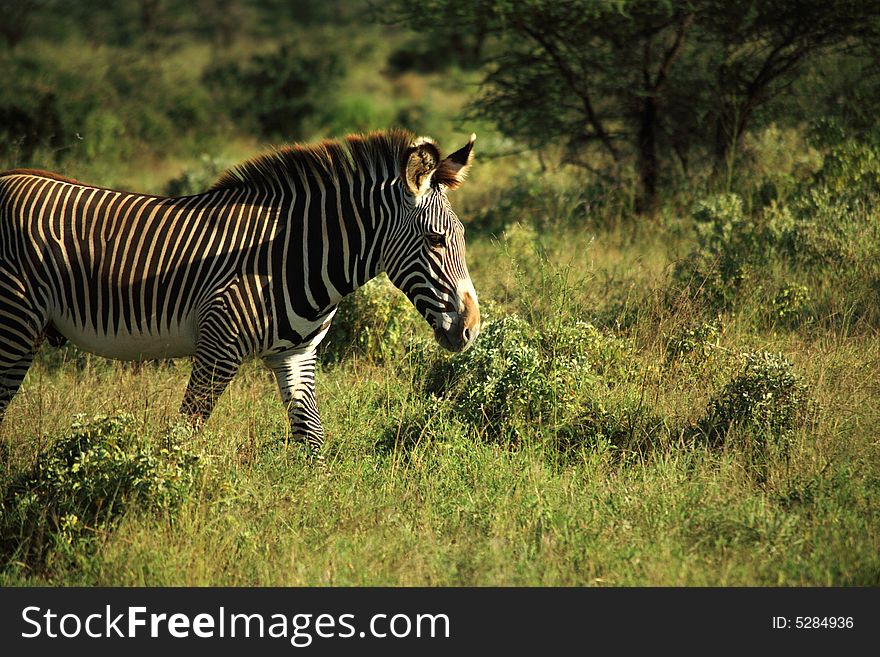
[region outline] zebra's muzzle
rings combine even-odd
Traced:
[[[461,352],[470,347],[476,339],[480,331],[480,317],[479,308],[473,296],[465,294],[464,312],[442,315],[439,324],[435,325],[434,336],[439,345],[448,351]]]
[[[434,333],[435,339],[440,346],[445,349],[452,352],[461,352],[468,348],[473,340],[468,329],[463,329],[463,323],[459,320],[454,323],[452,327],[448,329],[444,329],[440,327],[435,328]]]

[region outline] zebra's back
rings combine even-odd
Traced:
[[[190,355],[196,348],[199,317],[243,276],[249,279],[252,290],[261,277],[268,280],[272,273],[265,271],[275,227],[273,213],[266,210],[264,199],[243,189],[181,198],[156,197],[93,187],[39,172],[10,172],[0,177],[0,270],[41,304],[49,323],[79,347],[103,356],[122,359],[144,359]]]

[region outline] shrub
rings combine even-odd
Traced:
[[[207,190],[218,178],[223,171],[230,167],[232,163],[203,153],[195,166],[184,171],[178,176],[168,181],[163,190],[164,194],[170,196],[182,196],[198,194]]]
[[[137,423],[131,415],[98,416],[90,421],[78,420],[72,425],[70,434],[59,439],[39,455],[33,468],[12,478],[3,494],[3,513],[0,522],[0,553],[4,562],[17,561],[39,569],[51,551],[85,547],[98,532],[109,530],[127,512],[136,510],[169,514],[182,502],[193,484],[198,468],[198,457],[179,446],[177,432],[169,432],[160,447],[147,446],[138,434]]]
[[[51,92],[40,93],[36,91],[23,95],[11,94],[0,86],[0,157],[19,163],[32,163],[38,150],[48,151],[54,159],[66,143],[65,130],[56,96]]]
[[[772,320],[794,326],[801,323],[819,308],[828,308],[822,315],[832,318],[838,316],[840,307],[848,308],[846,315],[877,322],[877,293],[871,282],[880,279],[880,262],[875,255],[880,247],[876,218],[880,203],[880,148],[845,140],[829,148],[823,165],[815,174],[796,185],[788,197],[771,201],[764,207],[747,215],[738,196],[728,194],[710,198],[700,203],[693,214],[698,245],[675,267],[673,279],[680,293],[682,287],[702,301],[707,310],[715,312],[732,310],[740,306],[747,296],[769,309]],[[797,285],[787,283],[788,274],[794,274]],[[814,302],[812,294],[821,296]]]
[[[595,190],[585,191],[581,180],[575,182],[549,173],[540,174],[529,171],[520,171],[498,197],[486,203],[474,215],[469,223],[469,230],[490,234],[499,235],[511,225],[517,223],[528,223],[541,230],[562,225],[582,226],[585,222],[598,219],[597,207],[599,192]]]
[[[697,233],[698,245],[674,270],[674,280],[681,285],[696,288],[712,309],[721,310],[729,308],[733,305],[749,276],[751,265],[761,256],[761,241],[753,226],[744,215],[741,198],[734,194],[722,194],[700,202],[693,214]]]
[[[809,316],[811,300],[809,288],[803,285],[795,284],[784,284],[777,292],[772,302],[772,313],[774,319],[788,325],[796,325],[802,322]]]
[[[596,431],[582,431],[590,423],[584,418],[595,416],[594,393],[607,390],[618,374],[626,369],[621,341],[604,334],[588,323],[563,324],[540,331],[516,315],[506,315],[485,322],[481,335],[469,351],[450,357],[420,353],[413,358],[417,381],[421,381],[423,393],[449,402],[456,415],[466,424],[491,437],[516,440],[540,426],[556,437],[566,435],[566,443],[596,436]]]
[[[426,332],[426,323],[407,298],[391,282],[385,274],[381,274],[354,293],[345,297],[339,305],[326,338],[322,342],[318,353],[324,364],[337,363],[353,355],[369,359],[379,364],[402,357],[411,336]]]
[[[193,140],[219,134],[223,126],[204,86],[194,83],[194,67],[167,64],[164,58],[147,58],[127,48],[113,47],[86,49],[63,43],[43,43],[38,47],[0,53],[0,67],[5,72],[0,78],[0,156],[15,166],[42,166],[53,168],[67,160],[112,164],[134,154],[143,160],[148,153],[186,152],[193,146]]]
[[[822,166],[813,178],[811,187],[824,187],[837,197],[851,205],[865,202],[867,199],[875,203],[880,197],[880,149],[873,145],[859,140],[843,139],[833,145],[826,153]]]
[[[720,335],[720,320],[717,318],[709,322],[704,322],[692,328],[686,330],[672,337],[667,344],[666,355],[667,362],[678,358],[690,354],[698,355],[704,358],[708,356],[710,352],[717,348]]]
[[[322,132],[333,135],[337,135],[355,132],[367,132],[379,126],[393,125],[395,121],[395,113],[393,107],[383,104],[381,100],[365,94],[355,94],[348,93],[336,95],[320,105],[315,114],[315,121]]]
[[[476,344],[469,351],[447,361],[442,377],[437,378],[443,388],[454,386],[445,390],[447,396],[454,399],[457,409],[470,423],[497,428],[503,423],[515,422],[522,417],[539,417],[546,412],[554,397],[554,391],[550,380],[546,374],[537,335],[527,323],[514,314],[486,325]]]
[[[828,138],[814,138],[825,146],[826,151],[822,166],[814,175],[801,181],[785,204],[767,209],[769,237],[778,247],[781,254],[794,266],[816,270],[823,273],[835,274],[844,269],[864,266],[865,261],[872,260],[877,248],[877,238],[873,214],[880,202],[880,148],[869,143],[862,143],[837,134],[829,144]]]
[[[793,371],[791,364],[783,355],[763,352],[742,353],[742,365],[738,374],[709,402],[706,415],[699,423],[700,431],[714,443],[723,442],[733,430],[753,436],[756,445],[764,445],[768,438],[780,439],[784,442],[791,432],[805,421],[810,402],[808,388]]]
[[[746,177],[746,184],[751,183],[756,187],[757,199],[762,206],[778,199],[786,198],[798,184],[802,180],[812,175],[822,166],[822,156],[813,143],[808,143],[803,130],[795,127],[781,127],[772,123],[760,131],[743,133],[743,159],[750,176]]]
[[[101,159],[108,159],[115,162],[128,154],[126,146],[126,129],[123,121],[115,113],[108,111],[96,110],[88,114],[84,120],[82,130],[84,136],[83,141],[84,156],[90,161],[97,161]]]
[[[484,205],[472,218],[469,225],[476,231],[497,235],[501,235],[509,226],[527,216],[533,216],[537,213],[542,199],[547,193],[546,187],[542,185],[539,177],[531,173],[520,173],[510,184],[499,197]]]
[[[333,94],[344,75],[345,67],[337,52],[308,48],[300,41],[283,44],[273,52],[256,55],[243,64],[236,61],[215,63],[204,72],[203,81],[215,93],[218,103],[226,109],[236,121],[250,122],[263,137],[271,139],[302,139],[308,136],[308,122],[314,118]]]

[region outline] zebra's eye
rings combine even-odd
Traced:
[[[429,246],[434,249],[441,249],[445,248],[446,244],[446,236],[441,233],[426,233],[426,240]]]

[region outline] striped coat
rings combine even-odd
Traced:
[[[0,174],[0,419],[20,384],[43,337],[69,340],[85,350],[110,358],[133,360],[193,356],[193,370],[181,410],[196,423],[204,421],[245,357],[262,357],[276,375],[294,433],[319,454],[323,435],[314,395],[315,349],[327,331],[339,300],[384,270],[433,326],[438,343],[455,351],[469,346],[479,330],[479,310],[465,262],[463,228],[450,207],[446,192],[459,185],[470,162],[473,142],[443,160],[434,143],[399,130],[302,147],[286,148],[255,158],[225,173],[209,191],[194,196],[167,198],[98,188],[42,171],[16,170]]]

